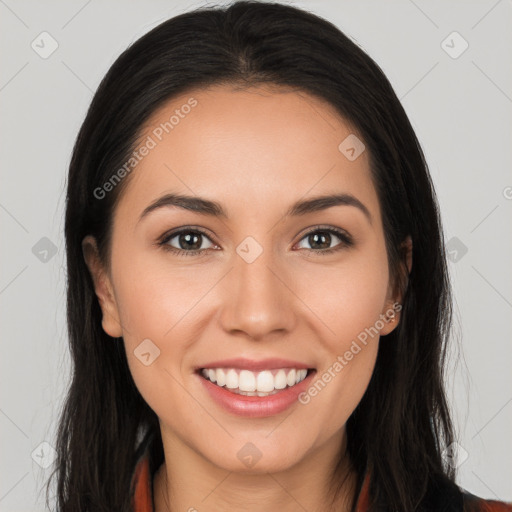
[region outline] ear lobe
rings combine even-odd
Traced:
[[[384,336],[388,334],[394,330],[397,326],[399,322],[400,318],[400,312],[402,308],[401,303],[396,301],[393,303],[388,303],[386,309],[382,312],[381,317],[383,326],[380,330],[380,336]]]
[[[110,278],[104,268],[100,259],[96,241],[93,236],[87,235],[82,242],[82,251],[84,259],[94,284],[94,289],[102,311],[102,328],[110,337],[119,338],[123,334],[120,321],[118,308],[116,303],[112,284]]]

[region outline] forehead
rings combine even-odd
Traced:
[[[340,149],[340,144],[359,135],[327,102],[303,92],[280,88],[263,86],[240,89],[229,85],[219,85],[205,89],[196,89],[169,100],[153,113],[141,130],[139,150],[146,148],[131,172],[130,181],[119,204],[130,203],[131,209],[142,211],[148,203],[164,193],[187,193],[212,198],[227,205],[228,215],[243,207],[257,207],[267,211],[276,205],[282,209],[304,196],[346,191],[365,200],[370,210],[377,200],[371,178],[367,152],[363,151],[356,159],[349,159]]]

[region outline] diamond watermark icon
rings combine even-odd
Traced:
[[[467,247],[458,237],[453,237],[447,242],[446,247],[447,255],[448,259],[454,263],[456,263],[462,259],[468,251]]]
[[[31,454],[31,457],[41,468],[46,469],[53,464],[57,456],[57,452],[48,442],[44,441],[35,448]]]
[[[59,45],[57,41],[47,31],[43,31],[32,41],[31,46],[34,51],[43,59],[49,58],[57,49]]]
[[[238,245],[236,251],[239,255],[243,259],[248,263],[252,263],[260,256],[263,251],[262,247],[252,236],[248,236]]]
[[[463,464],[467,460],[469,456],[468,452],[459,444],[456,442],[452,442],[442,453],[442,457],[447,463],[447,464],[453,468],[457,468]]]
[[[248,442],[237,452],[237,456],[242,463],[248,467],[251,468],[260,460],[262,456],[262,452],[252,443]]]
[[[47,263],[57,252],[57,246],[50,240],[46,237],[42,237],[32,248],[32,253],[43,263]]]
[[[353,161],[357,159],[365,150],[365,146],[363,142],[354,134],[350,134],[339,144],[338,149],[349,161]]]
[[[149,339],[145,339],[134,349],[134,354],[145,366],[149,366],[159,357],[160,353],[160,349]]]
[[[452,31],[441,43],[441,47],[452,59],[456,59],[460,57],[467,49],[469,47],[469,43],[463,38],[461,34],[456,31]]]

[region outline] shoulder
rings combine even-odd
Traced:
[[[489,500],[478,497],[462,489],[463,505],[464,505],[463,512],[512,512],[512,503],[494,500]]]
[[[508,503],[501,501],[484,499],[472,494],[459,486],[444,475],[440,476],[439,475],[431,480],[420,510],[442,512],[512,512],[512,503]]]

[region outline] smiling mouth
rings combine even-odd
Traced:
[[[256,372],[244,369],[232,368],[201,368],[196,371],[201,377],[226,390],[238,395],[263,397],[273,395],[298,384],[316,370],[312,368],[308,369],[290,368],[272,369]]]

